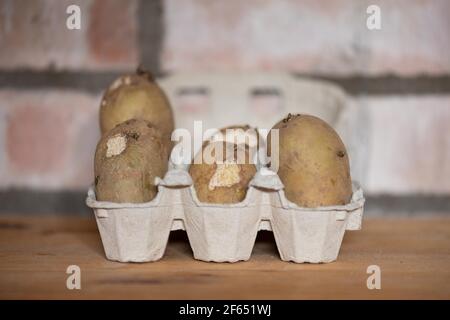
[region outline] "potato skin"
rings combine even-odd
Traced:
[[[247,124],[241,125],[233,125],[221,128],[218,132],[211,137],[210,140],[204,141],[203,147],[210,143],[213,141],[225,141],[229,143],[240,144],[244,144],[250,155],[250,159],[253,159],[258,152],[260,145],[260,136],[258,132],[257,128],[254,128]],[[236,134],[241,134],[239,132],[246,133],[244,134],[249,134],[248,139],[245,139],[245,142],[242,143],[236,136]],[[231,136],[227,136],[227,130],[235,130],[235,135]],[[257,141],[252,141],[251,138],[253,138]],[[251,143],[256,143],[255,146]]]
[[[207,203],[227,204],[240,202],[244,200],[247,192],[249,182],[256,173],[256,169],[255,165],[250,163],[248,151],[245,149],[245,145],[239,145],[218,141],[203,146],[202,150],[196,155],[194,161],[189,168],[189,172],[192,178],[195,190],[199,201]],[[214,176],[221,168],[225,171],[232,174],[236,180],[225,186],[215,186],[212,190],[210,187]],[[220,164],[220,160],[236,161],[238,158],[238,151],[245,155],[245,163],[239,164],[232,164],[224,169],[223,165]],[[204,158],[210,151],[213,157],[218,158],[214,162],[209,164],[204,161],[199,164],[194,163]],[[213,150],[208,148],[223,148],[223,155],[222,159],[218,159],[219,155],[216,156]],[[226,157],[226,149],[231,156]],[[219,164],[216,164],[217,160],[219,160]]]
[[[252,128],[250,125],[246,124],[244,125],[233,125],[221,128],[219,131],[224,137],[222,138],[227,138],[226,135],[227,130],[238,130],[243,132],[246,133],[248,132],[254,136],[256,140],[256,147],[260,146],[259,145],[259,134],[256,128]],[[228,138],[224,140],[231,143],[237,143],[237,141],[233,141],[231,138],[232,141],[228,141]],[[250,148],[249,142],[250,141],[245,141],[246,146]]]
[[[114,81],[104,94],[100,108],[100,124],[102,135],[106,133],[117,125],[129,119],[142,119],[151,122],[156,128],[160,129],[170,148],[172,145],[170,137],[174,128],[174,119],[172,109],[168,100],[165,94],[148,72],[138,70],[136,74],[126,75],[120,77]]]
[[[103,136],[97,145],[94,165],[96,198],[100,201],[108,201],[120,203],[139,203],[151,201],[157,195],[157,188],[154,183],[155,177],[163,177],[168,169],[167,155],[168,151],[160,131],[147,121],[131,119],[120,124]],[[116,153],[111,156],[111,141],[120,141],[114,145]],[[122,148],[124,140],[126,147]]]
[[[350,201],[352,194],[352,186],[348,155],[344,144],[334,129],[321,119],[310,115],[290,115],[274,125],[273,129],[279,129],[279,165],[278,174],[285,187],[285,194],[288,200],[302,207],[316,207],[338,205],[345,205]],[[270,132],[268,138],[268,149],[269,155],[271,149]]]

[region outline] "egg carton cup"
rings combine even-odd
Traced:
[[[156,261],[163,257],[171,230],[185,230],[187,234],[195,259],[216,262],[235,262],[249,259],[259,230],[273,231],[277,247],[282,260],[300,263],[324,263],[336,261],[345,231],[361,229],[364,201],[363,191],[357,183],[353,183],[353,196],[348,205],[313,208],[302,208],[286,199],[283,185],[278,176],[265,168],[260,168],[250,184],[246,197],[242,202],[234,204],[219,204],[201,203],[198,199],[189,173],[182,169],[171,169],[163,179],[156,178],[158,189],[157,196],[150,202],[137,204],[97,201],[93,186],[89,189],[86,204],[93,209],[106,255],[109,260],[124,262],[143,262]]]

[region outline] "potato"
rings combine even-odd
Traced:
[[[244,145],[238,145],[221,141],[216,141],[203,146],[202,150],[195,156],[194,163],[190,166],[189,170],[199,201],[209,203],[218,203],[222,204],[237,203],[244,200],[247,192],[249,182],[256,173],[256,169],[255,165],[250,163],[249,154]],[[208,159],[209,155],[211,159]]]
[[[106,133],[117,125],[129,119],[141,119],[149,121],[157,128],[161,131],[168,146],[171,150],[172,145],[171,140],[171,134],[174,129],[174,120],[171,106],[166,96],[162,90],[154,80],[149,73],[138,69],[136,74],[121,76],[112,83],[105,93],[102,100],[100,108],[100,125],[102,134]]]
[[[97,200],[124,203],[139,203],[151,201],[157,195],[157,188],[154,181],[156,177],[163,178],[168,169],[168,151],[160,131],[147,121],[132,119],[118,125],[101,138],[96,148],[94,169],[95,173],[95,188]]]
[[[285,194],[287,199],[302,207],[316,207],[348,204],[352,195],[352,184],[350,174],[349,159],[345,146],[334,129],[321,119],[308,115],[293,115],[289,114],[286,118],[280,121],[272,128],[268,138],[268,153],[272,154],[271,134],[273,129],[279,129],[279,157],[270,160],[276,169],[278,163],[278,174],[285,187]]]

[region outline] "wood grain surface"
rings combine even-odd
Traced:
[[[272,234],[268,232],[260,232],[250,261],[231,264],[208,263],[194,260],[185,232],[172,232],[164,258],[158,262],[137,264],[118,263],[106,260],[94,219],[44,217],[16,218],[0,217],[0,299],[7,299],[329,299],[450,299],[450,219],[439,218],[429,219],[365,219],[362,231],[346,231],[338,261],[321,265],[288,263],[280,260]],[[81,269],[81,290],[67,290],[66,285],[66,268],[70,265],[78,265]],[[381,290],[368,290],[366,284],[368,275],[366,271],[369,265],[378,265],[381,269]]]

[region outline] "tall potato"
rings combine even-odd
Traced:
[[[352,195],[352,184],[350,174],[349,159],[345,146],[334,129],[321,119],[308,115],[293,115],[289,114],[286,118],[278,122],[272,129],[279,129],[279,159],[271,159],[273,165],[278,165],[278,174],[285,187],[285,194],[287,199],[302,207],[315,207],[347,204],[350,200]],[[271,138],[269,132],[268,143],[268,151],[270,156],[272,149]]]
[[[161,131],[165,140],[170,148],[172,144],[170,139],[172,131],[174,130],[174,122],[173,113],[169,101],[164,93],[148,72],[138,70],[136,74],[121,76],[112,83],[105,93],[102,100],[100,110],[100,125],[102,134],[106,133],[117,125],[129,119],[142,119],[150,122]]]
[[[114,128],[101,138],[96,148],[94,169],[95,173],[95,188],[97,200],[124,203],[138,203],[150,201],[156,196],[157,190],[155,183],[155,177],[163,178],[168,168],[168,150],[163,141],[160,131],[144,120],[137,120],[133,119],[122,123]]]

